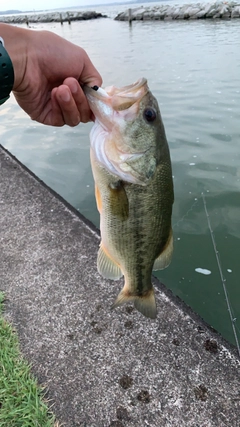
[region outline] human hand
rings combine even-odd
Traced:
[[[18,103],[23,110],[34,120],[47,125],[58,126],[62,126],[66,124],[73,127],[81,122],[85,123],[92,120],[92,114],[84,93],[80,85],[101,86],[102,80],[100,75],[93,65],[85,51],[80,47],[71,43],[51,32],[45,31],[36,31],[14,27],[4,24],[0,25],[1,34],[4,39],[6,48],[13,62],[15,77],[13,92]],[[4,25],[4,31],[1,30]]]

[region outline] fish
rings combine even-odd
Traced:
[[[90,155],[92,171],[95,183],[95,194],[97,206],[100,216],[100,228],[101,240],[97,258],[97,270],[104,278],[117,280],[124,276],[124,285],[112,307],[117,307],[132,300],[136,309],[148,318],[155,319],[157,315],[156,301],[152,281],[152,271],[166,268],[170,264],[173,250],[173,238],[171,221],[174,196],[171,161],[168,143],[157,100],[151,93],[146,78],[141,78],[133,84],[119,88],[112,86],[106,88],[85,86],[84,91],[95,120],[90,133]]]

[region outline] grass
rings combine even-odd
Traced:
[[[57,427],[58,425],[55,421],[55,417],[50,411],[44,398],[44,391],[43,387],[39,387],[30,370],[30,366],[22,358],[19,348],[18,339],[11,326],[4,319],[2,315],[4,295],[0,292],[0,427]]]

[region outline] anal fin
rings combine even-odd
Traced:
[[[172,256],[173,250],[173,234],[171,229],[171,231],[168,240],[163,251],[156,259],[153,266],[153,270],[161,270],[165,268],[170,264]]]
[[[98,271],[103,277],[108,279],[117,280],[121,278],[123,274],[120,268],[109,256],[106,252],[102,244],[101,242],[101,244],[98,253],[97,261],[97,265]]]

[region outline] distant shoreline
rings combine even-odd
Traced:
[[[169,4],[165,4],[150,6],[140,6],[133,8],[127,8],[124,12],[120,13],[114,18],[115,20],[132,22],[133,21],[160,20],[168,21],[173,20],[221,19],[226,20],[240,18],[240,3],[238,4],[234,2],[229,3],[223,2],[217,2],[213,3],[206,3],[188,4],[180,6],[172,6]],[[23,13],[14,15],[0,15],[0,22],[16,24],[44,23],[59,22],[61,23],[66,22],[70,23],[74,21],[88,20],[108,17],[101,13],[89,10],[90,11],[70,11],[42,12],[28,14]],[[115,5],[119,4],[128,6],[128,3],[112,3]],[[135,4],[140,3],[140,0],[138,0]],[[148,0],[149,4],[152,0]]]
[[[0,16],[0,22],[8,23],[13,24],[22,24],[26,23],[28,26],[30,22],[31,23],[40,23],[61,22],[59,23],[68,22],[86,20],[101,18],[105,18],[107,16],[98,12],[92,11],[80,11],[70,12],[64,11],[66,12],[54,12],[29,14],[25,14],[5,16]]]

